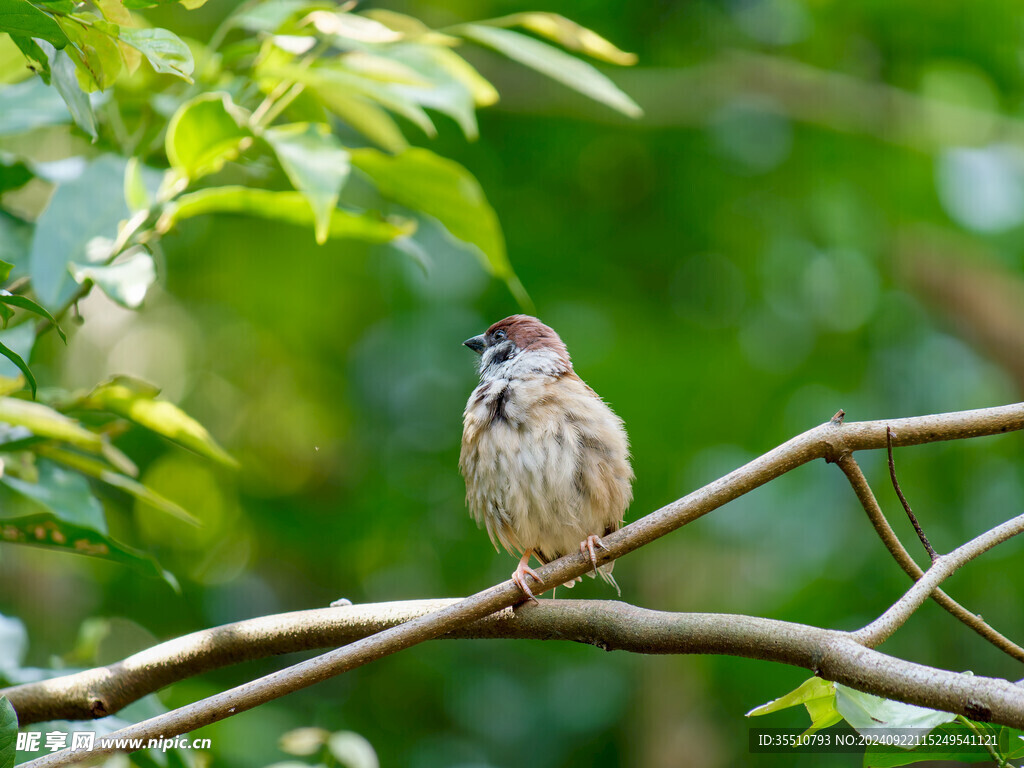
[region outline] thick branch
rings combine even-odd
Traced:
[[[850,633],[767,619],[725,614],[671,613],[649,610],[616,601],[551,600],[513,610],[507,608],[442,637],[449,638],[507,638],[574,641],[612,650],[651,654],[722,654],[783,663],[806,668],[828,679],[879,695],[1017,727],[1024,725],[1024,689],[1005,680],[960,674],[911,663],[862,647]],[[91,695],[117,696],[144,683],[154,689],[152,670],[160,670],[160,679],[178,679],[239,661],[349,642],[459,603],[458,599],[408,601],[313,610],[258,618],[195,633],[151,648],[114,665],[62,678],[64,692],[77,691],[78,707],[87,707]],[[54,680],[8,689],[14,706],[34,723],[32,701],[46,701],[46,686]],[[58,712],[39,713],[48,717],[65,716]]]
[[[915,581],[921,578],[924,572],[912,558],[889,524],[856,460],[850,455],[845,455],[836,462],[848,479],[877,533],[902,569]],[[932,599],[953,616],[972,629],[995,646],[1017,660],[1024,661],[1024,649],[986,623],[981,617],[965,608],[939,588],[931,592]]]
[[[868,646],[876,646],[892,635],[935,590],[939,584],[968,562],[995,546],[1024,531],[1024,513],[987,531],[946,555],[939,556],[928,570],[900,599],[875,621],[853,634],[856,639]]]
[[[896,446],[1003,433],[1024,428],[1024,403],[994,408],[901,419],[889,422],[827,423],[802,434],[705,487],[605,537],[606,548],[598,552],[598,565],[614,560],[686,524],[781,475],[818,457],[834,461],[850,451],[885,447],[887,425],[891,424],[896,433]],[[510,580],[459,602],[264,677],[116,732],[112,738],[146,739],[180,734],[207,725],[466,625],[520,601],[522,593]],[[592,570],[590,560],[580,553],[561,558],[538,569],[544,582],[533,589],[538,594]],[[26,763],[36,767],[74,764],[84,758],[64,751]],[[88,757],[99,757],[103,753],[94,750]]]

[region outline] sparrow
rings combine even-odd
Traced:
[[[530,601],[537,602],[526,581],[527,574],[540,584],[538,574],[529,566],[531,555],[544,564],[576,550],[589,555],[596,571],[621,594],[612,574],[613,562],[598,568],[595,547],[605,548],[600,537],[619,529],[632,496],[633,473],[624,423],[598,395],[575,373],[566,347],[555,331],[532,316],[514,315],[497,322],[484,333],[462,342],[479,355],[479,384],[472,392],[465,408],[460,467],[467,486],[467,506],[479,526],[485,527],[496,550],[499,544],[520,560],[511,577]]]

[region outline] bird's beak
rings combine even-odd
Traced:
[[[486,347],[485,338],[483,334],[482,334],[466,340],[462,343],[480,355]]]

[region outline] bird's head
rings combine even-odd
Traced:
[[[481,355],[480,372],[482,377],[489,372],[503,371],[508,378],[516,374],[537,373],[557,374],[572,371],[572,365],[565,345],[555,331],[535,318],[527,315],[513,315],[495,323],[484,333],[466,340],[463,344]]]

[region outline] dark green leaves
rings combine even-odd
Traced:
[[[39,461],[36,466],[38,475],[34,482],[7,475],[0,477],[0,518],[7,519],[43,513],[48,513],[57,520],[106,535],[107,529],[102,507],[91,491],[87,480],[79,474],[68,471],[49,461]]]
[[[10,33],[12,37],[37,38],[45,40],[57,48],[62,48],[68,44],[68,38],[54,19],[48,14],[37,8],[26,0],[0,0],[0,31]]]
[[[25,309],[46,319],[53,325],[62,340],[66,342],[66,337],[64,332],[60,327],[54,317],[44,308],[34,301],[24,296],[12,294],[4,289],[0,289],[0,303]],[[10,265],[6,265],[9,274],[10,269]]]

